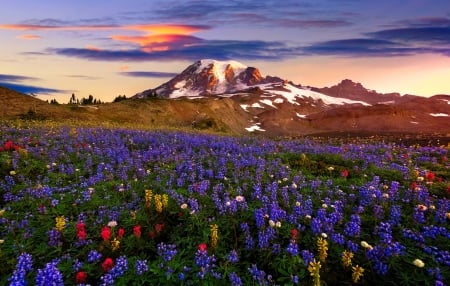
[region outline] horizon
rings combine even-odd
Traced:
[[[79,99],[91,96],[107,103],[120,95],[132,96],[147,89],[155,88],[180,73],[188,66],[201,59],[234,60],[245,65],[258,68],[263,75],[277,76],[305,86],[330,87],[347,78],[367,88],[382,93],[395,92],[429,97],[438,94],[450,94],[450,4],[444,0],[433,1],[433,5],[423,0],[410,1],[406,4],[401,0],[369,2],[347,0],[338,2],[329,0],[311,1],[236,1],[153,1],[136,0],[124,2],[119,0],[89,2],[85,0],[67,3],[55,3],[49,0],[41,1],[24,0],[3,3],[5,14],[0,21],[0,39],[7,44],[0,46],[0,85],[50,101],[54,99],[61,103],[67,103],[73,92]]]

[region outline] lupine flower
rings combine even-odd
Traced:
[[[358,282],[363,275],[364,269],[358,265],[352,267],[352,279],[353,283],[358,283]]]
[[[36,285],[41,286],[53,285],[58,286],[62,286],[64,285],[63,281],[63,277],[61,273],[54,262],[49,262],[51,263],[47,263],[44,269],[38,269],[38,273],[37,273],[35,281]]]
[[[55,228],[60,232],[65,228],[66,222],[64,216],[59,216],[55,218],[56,224]]]
[[[239,261],[238,254],[236,250],[232,250],[227,256],[227,260],[231,263],[237,263]]]
[[[88,261],[90,263],[94,263],[100,260],[102,256],[102,254],[95,250],[91,250],[88,254],[87,262]]]
[[[136,272],[138,275],[142,275],[147,272],[148,272],[148,267],[147,260],[137,260],[136,263]]]

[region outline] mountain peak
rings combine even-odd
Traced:
[[[181,73],[169,81],[154,89],[151,89],[138,94],[134,97],[145,97],[151,95],[156,95],[167,98],[188,97],[194,97],[212,95],[217,95],[231,93],[235,92],[239,90],[243,90],[258,84],[283,81],[279,78],[275,77],[263,77],[258,69],[254,67],[249,67],[237,61],[231,60],[222,61],[211,59],[202,59],[189,66]]]

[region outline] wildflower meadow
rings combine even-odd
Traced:
[[[99,128],[49,127],[31,128],[2,126],[0,133],[0,285],[349,285],[446,285],[450,280],[450,164],[448,160],[449,147],[409,145],[371,140],[344,142],[306,139],[290,140],[198,134],[172,131],[152,131]]]

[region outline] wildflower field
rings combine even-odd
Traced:
[[[122,129],[52,127],[30,128],[0,127],[0,285],[390,285],[444,285],[450,281],[450,167],[448,146],[405,146],[393,143],[371,142],[346,143],[320,142],[308,139],[282,141],[251,137],[232,137],[174,132],[126,130]]]

